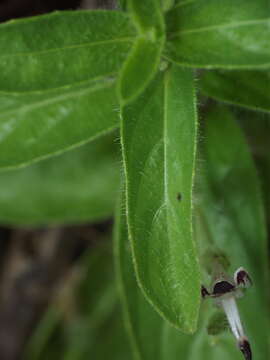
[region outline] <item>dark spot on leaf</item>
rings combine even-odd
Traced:
[[[182,199],[182,195],[179,191],[179,193],[177,193],[177,200],[180,202]]]
[[[235,288],[235,286],[229,282],[224,280],[222,281],[220,281],[216,282],[213,288],[213,295],[216,296],[220,296],[224,294],[228,293],[234,290]]]

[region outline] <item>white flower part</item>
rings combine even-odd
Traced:
[[[245,336],[244,333],[239,314],[235,299],[233,296],[232,296],[222,299],[221,300],[221,304],[223,308],[227,318],[232,331],[237,340],[241,339]]]

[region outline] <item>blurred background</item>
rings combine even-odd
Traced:
[[[0,227],[0,360],[39,359],[108,359],[113,348],[115,348],[115,358],[121,359],[121,352],[129,345],[124,332],[114,281],[114,273],[112,259],[112,218],[101,222],[79,226],[40,228]],[[108,0],[0,0],[0,22],[21,17],[33,16],[57,10],[86,8],[114,8],[114,1]],[[120,335],[113,339],[116,344],[112,343],[111,336],[112,332]]]

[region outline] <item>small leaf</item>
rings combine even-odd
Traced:
[[[131,52],[124,65],[120,76],[119,85],[119,91],[120,99],[123,105],[135,99],[139,94],[143,92],[153,78],[158,69],[165,39],[164,20],[162,14],[160,0],[151,0],[147,2],[132,0],[128,0],[128,8],[140,34],[135,43]]]
[[[185,66],[208,68],[241,69],[254,69],[270,67],[270,9],[268,0],[260,0],[256,1],[250,0],[197,0],[195,1],[185,1],[181,2],[170,11],[168,12],[166,20],[168,37],[167,47],[165,51],[165,56],[171,60]]]
[[[137,39],[137,40],[126,62],[123,67],[120,77],[119,82],[119,88],[120,98],[123,104],[124,104],[133,100],[146,88],[149,83],[153,78],[158,69],[159,63],[164,41],[162,40],[155,42],[147,38],[141,37]]]
[[[162,14],[160,0],[137,1],[138,0],[127,0],[128,8],[135,23],[142,34],[150,33],[154,38],[158,38],[164,34],[164,20]]]
[[[127,185],[127,200],[128,222],[138,280],[146,296],[160,314],[177,327],[187,332],[195,331],[200,300],[200,289],[198,264],[192,234],[192,190],[196,136],[196,117],[194,87],[192,73],[173,66],[167,73],[159,73],[144,93],[131,104],[122,109],[122,132],[123,152]]]
[[[258,110],[268,112],[270,112],[270,73],[263,71],[236,71],[230,72],[225,71],[221,72],[213,71],[207,71],[202,76],[200,80],[200,88],[202,93],[217,100],[227,102],[236,105],[242,106],[252,110]]]
[[[245,139],[232,114],[223,105],[215,108],[208,114],[204,136],[206,140],[203,152],[201,156],[204,160],[202,164],[201,175],[197,180],[198,217],[201,222],[200,231],[197,236],[201,248],[204,252],[217,250],[223,252],[230,264],[228,271],[231,274],[242,265],[248,271],[253,281],[254,287],[249,289],[239,303],[241,318],[255,355],[258,360],[269,358],[269,350],[265,335],[269,330],[268,289],[269,279],[267,257],[266,226],[260,186],[256,170]]]
[[[50,89],[73,85],[93,79],[106,76],[110,76],[120,69],[133,42],[135,35],[135,30],[125,12],[107,11],[83,11],[68,11],[58,12],[47,15],[7,22],[0,25],[0,91],[23,92]]]
[[[67,223],[77,223],[102,220],[112,215],[115,205],[115,199],[118,192],[119,182],[119,170],[117,164],[116,146],[112,144],[112,137],[98,140],[62,155],[38,163],[23,169],[0,173],[0,206],[2,210],[0,216],[0,223],[16,225],[37,225]]]

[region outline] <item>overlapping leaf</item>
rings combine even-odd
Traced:
[[[270,33],[270,6],[268,0],[259,0],[255,2],[252,0],[200,0],[192,1],[179,2],[167,15],[167,25],[168,39],[166,52],[166,56],[173,61],[187,66],[209,68],[244,69],[253,69],[270,67],[270,45],[269,41]]]
[[[203,359],[216,360],[217,358],[223,360],[241,360],[241,355],[234,343],[232,336],[228,330],[221,333],[215,336],[208,336],[207,329],[209,319],[216,311],[212,303],[207,303],[203,304],[199,331],[194,335],[186,335],[170,326],[165,320],[161,318],[147,302],[137,284],[133,267],[127,229],[126,218],[124,210],[125,207],[123,203],[117,215],[115,239],[116,266],[122,301],[124,316],[132,347],[135,360],[172,360],[185,359],[194,360]]]
[[[135,35],[134,29],[125,13],[104,11],[82,12],[64,12],[28,19],[9,22],[0,26],[0,169],[18,166],[68,149],[109,131],[118,126],[118,102],[115,85],[115,77],[128,53]]]
[[[142,2],[134,0],[130,0],[128,3],[128,7],[131,15],[140,35],[137,39],[132,50],[129,55],[121,73],[119,84],[119,90],[121,102],[124,104],[133,100],[144,90],[153,78],[158,68],[165,40],[165,36],[164,21],[159,0],[151,0],[147,2]]]
[[[143,37],[139,37],[133,47],[127,60],[123,67],[120,78],[119,87],[120,98],[123,104],[127,103],[135,99],[146,88],[149,83],[153,78],[158,69],[160,62],[161,53],[163,48],[164,42],[163,38],[157,41]]]
[[[192,73],[173,66],[168,72],[160,73],[142,95],[134,102],[122,109],[122,133],[123,149],[127,186],[127,202],[128,222],[137,274],[140,283],[148,299],[163,316],[176,326],[188,332],[192,332],[196,327],[199,303],[199,274],[195,248],[192,236],[191,214],[192,206],[192,189],[194,166],[194,157],[196,145],[196,120],[195,99]]]
[[[161,0],[148,0],[147,2],[134,0],[127,0],[128,8],[135,23],[142,34],[147,34],[154,36],[155,39],[163,35],[164,29],[164,20],[162,15],[161,6]]]
[[[245,107],[249,109],[270,112],[270,73],[265,71],[235,71],[231,72],[227,71],[222,72],[212,71],[206,71],[200,79],[200,86],[202,93],[215,99],[237,105]]]
[[[70,152],[53,158],[45,160],[22,169],[0,173],[0,205],[1,209],[0,223],[19,225],[39,225],[61,223],[73,223],[89,221],[99,221],[112,215],[119,186],[119,171],[116,147],[111,137],[100,139]]]

